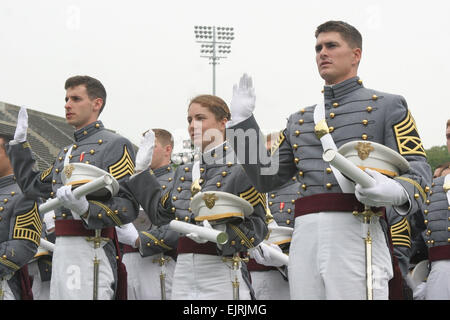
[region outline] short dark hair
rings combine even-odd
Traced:
[[[67,79],[65,83],[65,89],[72,88],[83,84],[86,88],[87,93],[89,98],[92,99],[101,98],[103,101],[99,114],[103,111],[103,109],[106,103],[106,96],[107,98],[106,90],[101,82],[98,80],[89,76],[81,76],[77,75],[79,76],[74,76]]]
[[[433,178],[436,178],[442,176],[443,172],[447,169],[450,169],[450,162],[446,162],[438,166],[435,170],[435,175],[434,173]]]
[[[315,32],[316,39],[320,33],[325,32],[338,32],[351,48],[360,48],[362,51],[362,37],[360,33],[356,28],[349,24],[345,22],[341,21],[328,21],[318,26]]]
[[[155,135],[155,137],[162,146],[165,146],[170,145],[172,148],[172,150],[174,146],[174,142],[172,134],[168,131],[164,129],[156,128],[155,129],[151,129],[154,131]]]
[[[15,138],[12,135],[8,134],[0,133],[0,140],[2,140],[0,144],[0,147],[6,150],[6,149],[5,145]]]

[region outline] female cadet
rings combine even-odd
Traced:
[[[141,143],[136,162],[136,174],[125,185],[147,213],[154,224],[158,225],[167,224],[173,219],[196,224],[194,213],[190,206],[193,194],[201,188],[201,192],[209,191],[230,193],[246,200],[253,206],[253,213],[243,218],[226,218],[215,227],[227,231],[229,241],[223,245],[208,242],[195,234],[180,237],[177,250],[178,257],[173,279],[172,299],[236,299],[236,285],[240,282],[238,293],[240,299],[250,299],[250,288],[243,283],[247,280],[240,272],[236,273],[231,272],[233,262],[231,258],[237,258],[250,249],[258,245],[268,233],[265,218],[266,202],[265,195],[258,192],[250,183],[242,168],[237,162],[233,151],[225,139],[226,124],[231,115],[228,106],[220,97],[209,95],[202,95],[190,100],[187,117],[189,134],[194,145],[200,152],[198,161],[177,167],[172,186],[165,189],[161,187],[156,178],[157,174],[148,169],[152,157],[154,138],[151,130],[146,133]],[[204,225],[211,228],[211,225],[206,221]],[[233,278],[237,273],[238,281]],[[246,265],[239,261],[241,267]]]

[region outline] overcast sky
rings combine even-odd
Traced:
[[[141,133],[151,127],[167,128],[175,135],[177,143],[187,136],[187,109],[189,100],[197,94],[212,94],[212,68],[207,59],[200,58],[200,44],[195,42],[194,25],[234,27],[235,35],[230,54],[216,68],[216,94],[229,103],[232,95],[232,87],[244,72],[253,77],[256,94],[256,117],[264,132],[278,131],[285,127],[287,117],[300,108],[318,102],[323,84],[315,64],[315,27],[328,20],[343,20],[355,26],[363,34],[363,55],[358,73],[367,88],[404,95],[414,117],[425,148],[445,144],[445,125],[450,116],[448,97],[450,68],[450,1],[371,1],[229,0],[225,1],[207,0],[122,1],[102,0],[42,0],[36,1],[0,0],[0,101],[23,106],[64,117],[64,82],[69,76],[85,74],[98,78],[105,85],[108,95],[106,107],[100,118],[107,127],[117,131],[135,143],[139,143]]]

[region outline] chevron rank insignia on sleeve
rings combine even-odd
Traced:
[[[42,173],[40,178],[42,182],[46,177],[48,177],[52,171],[53,167],[53,165],[44,171]]]
[[[405,118],[393,127],[398,149],[401,155],[415,155],[426,156],[420,137],[418,133],[414,119],[411,114],[409,110]]]
[[[285,136],[283,130],[281,131],[280,132],[276,142],[271,146],[271,152],[270,150],[271,155],[273,155],[283,142],[285,140]]]
[[[134,164],[129,153],[126,145],[125,144],[123,154],[121,158],[118,162],[114,164],[109,167],[109,172],[114,178],[118,180],[123,177],[127,175],[131,176],[134,172]]]
[[[239,194],[240,197],[247,201],[254,207],[259,203],[263,206],[264,210],[266,210],[267,209],[266,204],[266,196],[264,193],[260,193],[253,187],[252,187],[247,190]]]
[[[34,207],[28,212],[21,215],[17,216],[13,232],[13,239],[22,239],[29,240],[38,245],[40,244],[40,240],[42,228],[42,223],[39,214],[37,204],[35,201]]]
[[[391,226],[390,229],[392,242],[394,246],[404,246],[410,248],[411,248],[411,231],[410,226],[406,218],[403,218],[401,221]]]

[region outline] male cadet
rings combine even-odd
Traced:
[[[342,21],[329,21],[316,28],[316,62],[320,76],[325,80],[324,99],[316,105],[301,109],[290,116],[285,130],[280,133],[278,147],[270,159],[261,159],[263,153],[250,149],[257,144],[245,145],[245,154],[236,153],[253,184],[261,192],[269,191],[282,185],[298,172],[301,194],[295,205],[295,226],[290,248],[289,271],[290,294],[293,299],[370,299],[366,286],[365,244],[362,240],[362,217],[357,215],[365,211],[365,205],[372,207],[393,206],[397,213],[404,215],[418,210],[427,196],[423,189],[431,183],[431,172],[412,116],[404,99],[400,96],[365,88],[357,75],[362,49],[362,39],[360,33],[352,26]],[[363,188],[360,184],[355,185],[321,159],[325,143],[335,149],[350,141],[376,142],[384,145],[399,153],[408,161],[410,167],[407,174],[392,179],[370,169],[365,170],[377,182],[374,188]],[[372,238],[373,295],[373,299],[388,299],[388,282],[392,275],[391,256],[379,220],[375,219],[369,228]],[[261,132],[253,115],[255,98],[251,78],[244,74],[239,85],[234,87],[231,104],[232,120],[232,129],[242,129],[249,134]],[[249,154],[257,159],[250,163],[245,159],[250,159]],[[279,168],[276,174],[270,173],[274,168]],[[227,135],[232,139],[232,133],[230,129]],[[234,140],[240,133],[236,130]],[[262,141],[261,135],[255,137]]]
[[[170,229],[168,224],[159,227],[153,226],[149,229],[145,227],[151,224],[146,213],[138,217],[133,223],[128,224],[126,229],[116,227],[119,240],[122,244],[123,254],[123,263],[126,265],[128,277],[127,281],[128,287],[128,300],[153,300],[170,299],[171,295],[172,279],[175,267],[176,251],[179,235],[179,233]],[[155,143],[153,151],[152,161],[150,166],[161,185],[162,189],[166,189],[170,187],[173,182],[174,171],[171,165],[171,156],[174,145],[174,141],[171,133],[163,129],[152,129],[155,134]]]
[[[33,299],[30,280],[28,276],[27,264],[33,257],[37,251],[41,236],[42,225],[37,202],[23,195],[15,180],[13,173],[13,169],[6,153],[5,145],[13,138],[4,134],[0,134],[0,247],[0,300],[28,300]]]
[[[424,236],[428,249],[428,256],[430,272],[425,283],[414,290],[414,297],[424,296],[426,300],[450,300],[450,172],[439,177],[433,179],[428,200],[424,206],[423,215],[424,221],[427,228],[424,232]],[[450,120],[447,120],[446,135],[448,151],[450,154]]]
[[[104,300],[122,298],[126,290],[123,275],[123,265],[116,258],[119,254],[114,244],[115,234],[114,226],[130,222],[137,216],[138,204],[123,195],[122,189],[114,196],[104,196],[93,198],[80,197],[78,200],[73,194],[70,183],[79,184],[94,178],[93,172],[99,168],[110,174],[119,182],[129,178],[134,170],[134,150],[130,141],[106,129],[98,118],[105,105],[106,99],[106,90],[99,80],[87,76],[75,76],[66,80],[65,112],[67,123],[75,127],[75,143],[62,149],[51,167],[41,173],[33,170],[34,161],[29,144],[26,140],[26,134],[28,123],[26,109],[20,109],[14,141],[10,142],[8,150],[10,154],[18,183],[26,195],[33,197],[41,197],[45,199],[56,196],[64,206],[55,210],[55,232],[56,238],[50,289],[50,299],[100,299]],[[86,170],[86,177],[80,177],[80,181],[73,181],[78,163],[91,164],[90,170]],[[68,180],[68,185],[63,185],[63,178]]]
[[[268,200],[267,207],[266,222],[268,223],[269,233],[268,240],[271,246],[283,252],[288,254],[290,245],[291,235],[289,228],[293,229],[294,221],[294,204],[300,193],[300,185],[295,176],[281,187],[270,192],[266,196]],[[250,257],[247,267],[251,277],[251,283],[254,290],[256,300],[290,300],[287,267],[272,259],[269,252],[265,251],[261,255],[258,250],[253,250],[249,253]],[[270,152],[273,145],[275,145],[278,132],[267,135],[266,149]]]

